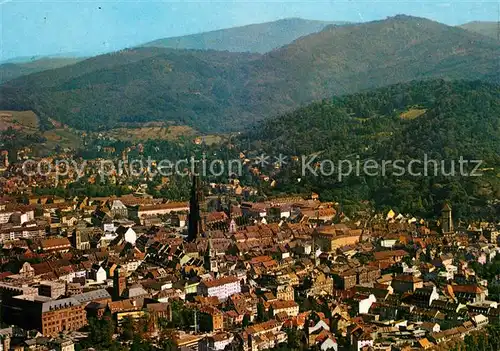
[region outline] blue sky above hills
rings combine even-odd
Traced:
[[[330,21],[348,21],[355,22],[376,20],[399,14],[404,14],[429,18],[447,24],[454,25],[476,20],[495,21],[499,20],[499,1],[470,1],[456,0],[444,2],[428,1],[379,1],[375,0],[329,1],[306,0],[300,1],[240,1],[236,0],[216,1],[202,0],[194,1],[108,0],[104,1],[88,0],[83,1],[63,0],[0,0],[1,29],[0,52],[0,61],[20,56],[69,54],[90,55],[117,50],[161,38],[196,33],[218,29],[293,17]]]

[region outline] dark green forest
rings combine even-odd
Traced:
[[[500,197],[500,86],[479,82],[448,82],[440,80],[399,84],[369,92],[325,100],[300,109],[257,125],[241,139],[241,147],[272,155],[305,156],[309,159],[315,155],[317,161],[334,160],[334,166],[340,160],[361,161],[374,160],[380,163],[384,160],[400,160],[406,165],[412,160],[435,160],[437,164],[427,162],[427,174],[423,164],[415,164],[413,173],[422,175],[398,174],[389,166],[385,176],[351,175],[340,180],[335,172],[330,176],[304,176],[299,184],[296,179],[301,175],[301,161],[290,162],[274,177],[279,183],[274,192],[295,192],[318,191],[323,199],[343,202],[349,208],[354,209],[361,200],[369,200],[378,208],[393,208],[401,212],[423,215],[436,214],[445,200],[452,203],[457,216],[491,217],[500,209],[495,201]],[[482,160],[478,177],[470,176],[474,167],[472,163],[463,167],[465,172],[460,172],[459,163],[461,157],[465,160]]]

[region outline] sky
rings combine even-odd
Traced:
[[[320,20],[360,22],[382,19],[399,14],[403,14],[424,17],[451,25],[456,25],[471,21],[499,21],[499,16],[500,0],[477,1],[451,0],[444,2],[438,0],[412,1],[382,0],[305,0],[299,1],[277,0],[260,1],[223,0],[219,1],[203,0],[194,1],[184,0],[173,1],[131,0],[0,0],[0,61],[17,57],[48,55],[82,55],[86,56],[118,50],[161,38],[197,33],[212,30],[293,17]]]

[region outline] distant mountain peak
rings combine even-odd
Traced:
[[[257,23],[260,24],[284,22],[311,22],[322,23],[320,22],[326,23],[330,23],[333,21],[314,20],[301,18],[299,17],[286,17],[288,18],[277,19],[279,20],[269,22]],[[249,25],[253,25],[255,24],[251,24]]]
[[[463,26],[473,24],[488,24],[497,25],[498,23],[494,21],[471,21],[466,23],[465,23],[460,26]]]
[[[413,19],[422,19],[429,20],[429,19],[422,17],[415,16],[404,14],[397,14],[393,16],[389,16],[388,19],[400,19],[404,20]]]
[[[143,47],[158,47],[180,49],[214,50],[221,51],[265,53],[288,44],[300,37],[323,30],[327,26],[333,24],[344,24],[347,22],[323,21],[311,20],[293,17],[276,20],[271,22],[259,23],[189,35],[160,39],[141,45]]]
[[[491,21],[472,21],[458,26],[463,29],[483,35],[491,38],[498,39],[500,30],[499,23]]]

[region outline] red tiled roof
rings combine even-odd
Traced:
[[[290,308],[298,306],[298,305],[295,301],[291,300],[277,300],[279,301],[275,301],[271,302],[271,305],[274,310],[277,310],[286,308]]]
[[[403,275],[399,275],[394,278],[394,281],[415,282],[421,282],[422,280],[422,279],[413,275],[409,274],[401,274]]]
[[[375,260],[382,260],[391,258],[396,257],[403,257],[408,255],[408,252],[407,252],[403,250],[389,250],[391,251],[386,251],[374,252],[374,256]]]
[[[453,291],[455,293],[461,293],[478,294],[483,292],[483,291],[479,286],[475,285],[452,285]]]
[[[63,246],[64,247],[70,247],[71,245],[70,241],[66,238],[48,238],[50,239],[45,239],[41,241],[41,247],[46,250]]]
[[[208,214],[206,218],[207,223],[214,222],[219,222],[226,221],[228,218],[225,212],[212,212]]]
[[[219,286],[231,283],[239,282],[239,279],[233,276],[229,276],[227,277],[223,277],[218,279],[205,281],[202,282],[207,288]]]

